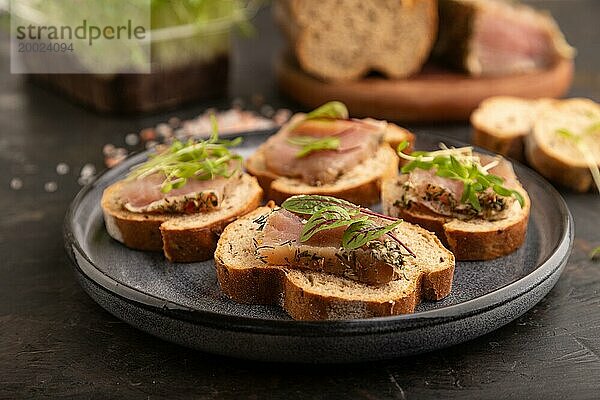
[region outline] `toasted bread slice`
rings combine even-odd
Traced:
[[[119,181],[105,189],[101,202],[107,231],[111,237],[131,248],[146,251],[164,251],[165,256],[172,262],[184,262],[203,261],[212,258],[219,235],[228,223],[258,207],[262,199],[262,190],[255,178],[245,173],[217,210],[188,215],[174,214],[146,214],[130,212],[124,208],[119,194],[124,181]]]
[[[419,225],[426,229],[435,233],[454,254],[457,260],[487,260],[497,258],[512,253],[524,243],[530,211],[531,203],[527,193],[515,177],[510,186],[523,195],[525,201],[522,209],[518,202],[514,202],[507,218],[495,221],[489,221],[479,218],[463,220],[437,214],[425,208],[413,205],[407,208],[403,207],[397,200],[402,198],[404,192],[403,184],[407,177],[403,175],[396,178],[384,181],[382,189],[382,204],[384,213]]]
[[[315,2],[299,0],[279,0],[274,3],[274,12],[276,19],[288,40],[289,46],[304,70],[324,80],[339,81],[359,79],[371,70],[376,70],[392,78],[404,78],[419,71],[426,60],[435,40],[437,29],[437,0],[388,1],[370,0],[348,0],[341,2],[330,0],[320,1],[317,6]]]
[[[399,160],[393,148],[403,141],[409,141],[411,148],[414,141],[414,134],[396,125],[388,123],[387,129],[384,135],[384,143],[380,147],[374,157],[359,164],[342,175],[335,183],[316,186],[307,184],[300,179],[280,176],[268,170],[265,158],[264,147],[260,146],[255,153],[246,159],[245,166],[248,172],[256,177],[265,194],[265,198],[280,203],[289,197],[298,194],[315,194],[335,196],[366,207],[376,203],[380,200],[381,180],[397,175]]]
[[[588,99],[579,99],[575,98],[545,105],[539,112],[531,134],[526,139],[525,151],[528,162],[542,175],[553,182],[578,192],[586,192],[593,188],[594,184],[590,166],[595,164],[600,167],[600,129],[585,134],[579,139],[580,143],[556,132],[564,128],[576,135],[583,133],[593,125],[600,123],[600,105]]]
[[[522,162],[525,160],[524,151],[524,138],[530,134],[536,118],[536,114],[543,105],[556,101],[551,99],[530,100],[507,96],[498,96],[485,99],[472,114],[470,120],[473,128],[472,143],[478,146]]]
[[[255,254],[256,243],[262,234],[255,220],[271,211],[273,203],[265,207],[261,207],[227,226],[218,242],[215,257],[218,280],[222,291],[234,301],[252,304],[280,304],[292,318],[302,320],[349,319],[387,316],[413,312],[417,304],[423,299],[438,300],[450,294],[454,270],[454,257],[434,235],[417,226],[407,223],[402,224],[394,231],[416,254],[417,258],[407,257],[403,278],[378,286],[368,285],[337,276],[319,272],[295,270],[264,264]]]

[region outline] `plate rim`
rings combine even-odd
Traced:
[[[86,254],[74,233],[75,213],[83,200],[112,169],[106,169],[78,192],[68,209],[63,223],[63,234],[66,250],[76,272],[107,293],[140,307],[188,322],[230,331],[289,336],[351,336],[374,332],[383,333],[405,331],[433,324],[464,319],[496,308],[512,301],[533,290],[553,275],[555,271],[563,265],[571,253],[574,237],[573,218],[563,198],[555,188],[535,171],[514,160],[510,161],[545,190],[558,205],[558,214],[564,227],[561,237],[546,259],[539,263],[533,271],[517,280],[483,295],[463,302],[436,309],[410,314],[349,320],[303,321],[295,320],[278,320],[229,315],[211,311],[194,309],[150,294],[118,281],[101,270]],[[456,146],[463,146],[467,144],[457,139],[421,131],[417,136],[417,140],[421,135]],[[258,131],[245,134],[239,136],[268,136],[268,131]],[[127,160],[143,157],[149,150],[130,154]],[[475,147],[477,151],[494,154],[486,150]],[[85,266],[79,261],[76,253],[85,261]]]

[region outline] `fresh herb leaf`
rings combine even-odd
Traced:
[[[351,215],[345,208],[338,206],[330,206],[324,208],[313,214],[305,224],[301,233],[300,240],[303,242],[308,240],[316,233],[324,230],[328,230],[350,225],[356,222],[368,220],[367,216],[360,217]]]
[[[333,101],[326,103],[305,115],[304,120],[309,120],[326,118],[331,119],[348,119],[349,113],[347,108],[344,103],[337,101]]]
[[[229,178],[241,169],[242,157],[230,152],[229,148],[236,146],[243,140],[239,137],[232,140],[220,140],[218,136],[218,130],[214,114],[211,119],[212,127],[212,133],[209,139],[196,142],[191,140],[186,143],[175,141],[164,151],[150,155],[148,161],[133,168],[126,179],[142,179],[155,174],[159,174],[165,177],[161,185],[161,192],[166,193],[184,186],[190,179],[209,180],[219,177]]]
[[[332,206],[339,206],[354,214],[358,213],[359,207],[348,201],[330,196],[312,195],[297,195],[289,198],[282,203],[282,208],[294,213],[305,215],[311,215],[319,211],[324,208]]]
[[[408,148],[410,144],[409,141],[405,140],[401,142],[400,142],[397,147],[397,152],[399,153]]]
[[[346,230],[343,235],[342,242],[343,247],[351,250],[359,248],[371,241],[376,239],[392,231],[404,221],[400,220],[382,227],[379,226],[367,219],[365,220],[353,222]]]
[[[322,230],[335,228],[352,224],[358,222],[370,221],[375,227],[376,225],[370,219],[375,218],[393,221],[392,226],[389,231],[385,231],[375,238],[379,237],[386,234],[401,245],[411,256],[416,257],[414,253],[395,236],[390,231],[394,228],[402,221],[395,218],[380,214],[347,201],[330,196],[312,195],[297,195],[289,198],[283,202],[282,207],[288,211],[298,214],[311,216],[305,225],[303,229],[301,240],[305,241],[317,232]],[[374,230],[373,234],[379,231]]]
[[[595,248],[590,252],[589,256],[591,260],[600,260],[600,246],[599,246]]]
[[[295,155],[296,158],[301,158],[307,156],[313,152],[325,150],[338,150],[340,146],[341,142],[339,138],[334,136],[328,136],[319,138],[310,136],[292,136],[287,139],[288,143],[301,148]]]
[[[491,164],[484,167],[480,165],[477,157],[473,156],[472,147],[456,148],[448,148],[442,145],[442,150],[430,152],[414,152],[409,155],[402,153],[402,147],[398,146],[398,153],[400,157],[411,162],[401,168],[402,173],[408,173],[416,169],[430,170],[434,167],[437,176],[450,179],[462,181],[464,186],[461,202],[472,206],[478,213],[482,208],[477,194],[491,188],[497,195],[508,197],[513,196],[523,208],[525,201],[523,195],[517,191],[504,187],[504,178],[486,172],[493,166]]]

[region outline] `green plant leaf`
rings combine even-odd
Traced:
[[[348,119],[349,115],[347,108],[342,102],[337,101],[333,101],[326,103],[305,115],[305,120],[308,120],[324,118],[341,119]]]
[[[359,248],[371,241],[376,239],[390,232],[404,221],[400,220],[382,227],[377,226],[376,224],[369,220],[363,220],[361,221],[357,221],[352,223],[343,234],[342,245],[345,249],[351,250]]]
[[[341,140],[337,137],[333,136],[328,136],[319,138],[308,136],[292,136],[287,139],[288,143],[301,148],[295,155],[296,158],[301,158],[306,156],[313,152],[325,150],[338,150],[341,144]]]
[[[363,221],[369,219],[366,216],[353,219],[353,217],[345,208],[336,205],[332,206],[329,206],[322,209],[313,214],[303,227],[300,238],[301,242],[304,242],[310,239],[315,233],[325,230],[329,230],[349,225],[356,221]]]
[[[359,210],[358,206],[345,200],[329,196],[313,195],[297,195],[289,198],[282,203],[281,207],[291,212],[306,215],[311,215],[327,207],[334,206],[339,206],[345,209],[352,215],[358,214]]]

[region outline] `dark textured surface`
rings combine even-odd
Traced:
[[[124,135],[173,116],[186,117],[200,113],[208,104],[201,104],[158,116],[122,119],[98,116],[8,74],[7,39],[0,41],[0,206],[5,211],[0,214],[0,317],[0,398],[199,398],[352,398],[377,399],[446,398],[597,398],[600,386],[600,264],[589,261],[587,253],[600,243],[600,199],[596,194],[576,195],[563,192],[575,220],[575,249],[563,274],[554,289],[538,305],[511,324],[474,341],[437,352],[386,362],[340,366],[277,365],[242,361],[195,352],[147,335],[111,316],[86,295],[74,277],[62,244],[62,220],[68,205],[79,188],[76,182],[78,171],[86,161],[102,166],[101,146],[106,143],[123,144]],[[534,1],[553,11],[571,42],[578,48],[577,71],[571,95],[587,96],[600,101],[600,3],[595,0]],[[261,46],[258,38],[239,42],[234,63],[232,95],[248,99],[252,93],[262,93],[269,104],[294,106],[278,95],[272,77],[271,60],[281,42],[268,21],[268,15],[262,14],[258,20],[260,38],[270,45]],[[417,131],[431,131],[466,140],[469,132],[467,125],[419,127]],[[53,169],[61,161],[69,163],[72,173],[58,177]],[[10,178],[21,177],[25,185],[19,192],[8,189]],[[56,193],[45,193],[43,183],[55,179],[60,187]]]

